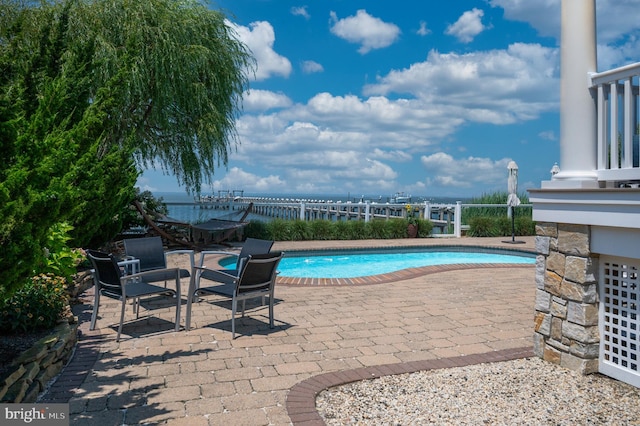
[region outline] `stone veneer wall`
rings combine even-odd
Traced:
[[[598,372],[599,337],[598,320],[598,288],[597,284],[598,256],[590,252],[590,227],[586,225],[577,225],[550,223],[539,223],[536,227],[536,249],[537,253],[534,349],[536,356],[553,363],[584,374]]]
[[[10,370],[0,380],[0,403],[27,403],[36,402],[37,398],[46,388],[51,380],[59,374],[72,355],[78,338],[78,321],[73,315],[69,315],[66,319],[61,321],[52,331],[49,335],[41,339],[12,362]],[[71,304],[78,302],[78,296],[93,285],[93,278],[90,271],[83,271],[75,275],[73,284],[68,290]]]
[[[0,385],[0,403],[31,403],[36,401],[38,396],[45,388],[51,379],[58,375],[71,356],[77,340],[77,322],[64,321],[55,328],[50,335],[43,338],[13,361],[10,370]]]

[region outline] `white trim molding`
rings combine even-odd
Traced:
[[[633,188],[603,188],[599,189],[529,189],[530,201],[533,206],[533,220],[537,222],[550,222],[608,227],[621,228],[640,229],[640,189]]]

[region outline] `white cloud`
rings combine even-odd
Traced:
[[[301,16],[308,20],[309,18],[310,20],[310,16],[307,10],[307,6],[305,5],[306,6],[296,7],[292,7],[290,10],[293,15],[297,16]]]
[[[534,1],[528,0],[489,0],[489,4],[493,7],[500,7],[504,9],[504,15],[506,19],[527,22],[538,31],[541,36],[550,36],[559,39],[560,31],[560,0],[538,0]]]
[[[365,10],[362,9],[357,11],[356,15],[341,19],[338,19],[337,14],[332,11],[330,15],[333,23],[330,30],[335,35],[352,43],[360,44],[359,53],[365,54],[374,49],[378,49],[387,47],[394,43],[398,38],[401,32],[398,26],[394,24],[385,22],[378,18],[369,15]]]
[[[254,89],[253,90],[247,91],[243,94],[243,106],[246,111],[264,111],[275,108],[284,108],[292,105],[291,99],[282,93],[277,93],[270,91]]]
[[[439,150],[438,146],[449,141],[462,126],[471,121],[500,124],[514,123],[537,118],[542,112],[555,111],[558,106],[558,78],[557,49],[522,43],[510,45],[508,49],[472,52],[466,54],[430,52],[426,60],[379,77],[377,82],[364,88],[365,97],[350,95],[339,96],[326,92],[316,94],[305,103],[294,103],[266,113],[268,107],[289,100],[270,92],[257,92],[254,105],[265,108],[259,113],[242,115],[236,123],[241,143],[229,158],[235,164],[246,164],[246,170],[261,169],[260,174],[270,177],[276,176],[292,190],[313,193],[359,192],[374,194],[391,194],[399,190],[424,191],[421,185],[442,191],[477,192],[477,188],[492,190],[492,184],[501,190],[506,171],[506,160],[493,160],[489,158],[466,157],[456,158],[444,153],[424,155]],[[424,181],[400,189],[397,181],[414,158],[420,159],[426,171]],[[450,148],[464,152],[464,144]]]
[[[227,21],[228,25],[237,32],[239,39],[249,48],[257,62],[257,68],[255,74],[255,79],[261,81],[276,75],[284,77],[288,77],[292,70],[291,62],[285,57],[280,55],[274,50],[275,34],[273,27],[269,22],[261,21],[251,23],[249,27],[241,26],[235,24]]]
[[[374,148],[369,157],[373,158],[392,161],[397,162],[406,162],[411,161],[412,157],[411,155],[403,151],[399,150],[383,150],[378,148]]]
[[[439,152],[430,155],[421,157],[421,162],[428,174],[427,183],[428,186],[471,188],[479,184],[485,187],[499,186],[503,182],[506,186],[507,168],[510,158],[505,158],[498,160],[494,160],[487,158],[471,157],[456,159],[450,155],[443,152]]]
[[[640,0],[597,0],[596,5],[596,15],[598,47],[598,63],[599,69],[604,70],[634,62],[640,55],[640,22],[637,18],[637,14],[640,7]],[[503,8],[505,19],[526,22],[536,29],[541,36],[553,37],[560,42],[560,0],[489,0],[490,6]]]
[[[470,11],[464,12],[456,22],[448,26],[445,32],[447,35],[451,35],[455,37],[461,42],[466,43],[472,42],[475,37],[487,28],[482,23],[482,18],[485,14],[481,9],[474,8]]]
[[[598,33],[598,42],[605,44],[609,44],[622,41],[623,34],[632,34],[631,38],[637,38],[639,34],[640,24],[638,20],[638,12],[640,9],[640,0],[597,0],[596,6]],[[638,51],[636,48],[635,53],[637,58]]]
[[[224,188],[242,188],[246,191],[251,192],[271,192],[281,190],[281,191],[286,187],[286,182],[280,179],[280,177],[276,175],[270,175],[265,177],[261,177],[243,170],[237,167],[232,167],[227,173],[224,178],[213,182],[213,187]]]
[[[147,191],[154,192],[158,191],[158,188],[154,185],[152,185],[152,183],[149,178],[143,175],[140,175],[137,180],[136,186],[140,188],[141,191]]]
[[[367,95],[387,95],[393,93],[408,94],[427,103],[437,102],[438,108],[454,108],[450,112],[466,120],[499,124],[504,124],[537,118],[541,112],[557,109],[558,97],[558,53],[556,49],[546,48],[536,44],[515,43],[506,50],[478,51],[465,54],[430,52],[425,62],[416,63],[403,70],[393,70],[385,76],[378,77],[378,83],[365,86],[363,92]]]
[[[431,30],[427,28],[427,23],[424,21],[420,21],[420,26],[418,30],[415,32],[419,35],[423,36],[427,35],[431,33]]]
[[[544,132],[540,132],[538,135],[541,139],[550,141],[554,141],[558,140],[558,139],[554,131],[542,131]]]
[[[505,18],[512,20],[526,22],[536,29],[540,35],[553,37],[559,40],[560,36],[561,0],[489,0],[490,6],[503,8]],[[622,34],[626,34],[637,31],[640,26],[637,17],[637,13],[640,6],[640,0],[597,0],[596,7],[599,43],[608,44],[620,38]]]
[[[320,64],[316,62],[311,60],[306,60],[308,61],[303,61],[301,65],[302,71],[307,74],[323,72],[324,70],[323,66]]]

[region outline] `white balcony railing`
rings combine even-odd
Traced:
[[[621,182],[640,181],[640,173],[638,136],[639,130],[638,125],[640,63],[635,63],[626,66],[591,75],[592,89],[597,92],[597,175],[599,181]]]

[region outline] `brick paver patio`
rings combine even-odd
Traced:
[[[230,303],[212,296],[194,305],[191,331],[173,332],[174,309],[162,299],[142,304],[153,311],[141,310],[141,318],[136,321],[129,308],[120,343],[115,341],[119,303],[104,298],[96,331],[87,330],[93,294],[88,292],[84,309],[80,314],[82,334],[74,358],[45,396],[44,401],[70,403],[71,424],[106,425],[138,424],[233,425],[323,424],[313,407],[314,395],[326,387],[368,377],[531,356],[535,283],[533,266],[466,265],[422,268],[355,285],[307,285],[279,283],[276,288],[275,329],[268,328],[268,308],[248,304],[247,316],[237,322],[237,338],[231,341],[230,322]],[[413,245],[473,245],[534,250],[534,239],[527,236],[525,244],[511,246],[498,239],[428,239],[414,240],[275,243],[274,249],[291,250],[295,249]],[[184,281],[183,296],[189,284]]]

